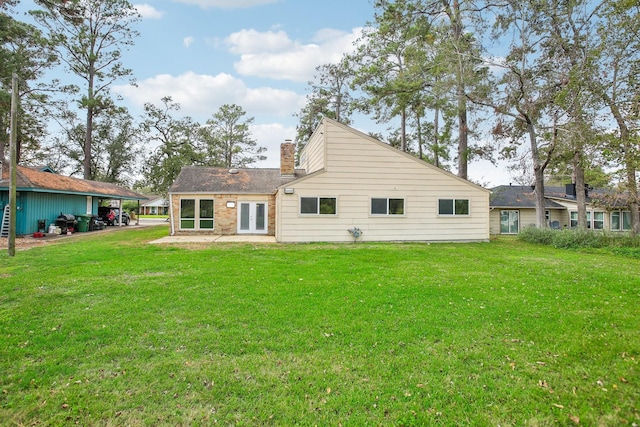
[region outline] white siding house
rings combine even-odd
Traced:
[[[301,168],[306,169],[307,175],[280,187],[276,195],[276,240],[283,242],[330,241],[345,242],[354,240],[349,230],[355,226],[362,231],[362,241],[489,241],[489,191],[390,146],[338,122],[325,118],[308,143],[301,155]]]

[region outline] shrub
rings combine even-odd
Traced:
[[[525,242],[537,244],[552,245],[554,234],[558,231],[546,228],[541,229],[534,226],[528,226],[522,229],[518,235],[519,239]]]
[[[602,248],[606,247],[625,248],[633,248],[640,249],[640,236],[634,236],[624,233],[613,233],[599,230],[581,229],[572,229],[554,230],[546,228],[544,229],[539,229],[534,226],[524,228],[519,234],[518,238],[525,242],[537,244],[551,245],[557,248]],[[625,251],[630,253],[634,253],[637,251]]]
[[[563,230],[558,230],[553,237],[552,245],[557,248],[599,248],[607,245],[605,236],[603,232],[594,231],[586,229],[565,229]]]

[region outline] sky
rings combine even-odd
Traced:
[[[182,107],[177,117],[189,116],[202,124],[226,104],[238,104],[246,113],[246,118],[254,117],[251,133],[259,145],[267,148],[266,160],[252,165],[256,167],[279,167],[279,145],[287,139],[295,139],[297,120],[294,116],[302,107],[317,66],[338,62],[344,53],[350,52],[363,27],[374,18],[373,0],[150,0],[138,3],[131,1],[143,18],[134,28],[141,34],[123,57],[124,65],[133,69],[137,87],[122,83],[112,87],[113,92],[121,97],[133,116],[140,116],[145,102],[161,105],[161,98],[169,96]],[[487,162],[469,164],[469,179],[487,186],[509,183],[509,178],[503,167],[496,167]],[[365,116],[357,116],[351,126],[363,132],[385,132],[386,127]],[[22,0],[20,10],[35,9],[31,0]]]

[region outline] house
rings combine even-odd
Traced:
[[[139,213],[145,215],[167,215],[169,210],[169,203],[168,199],[161,196],[149,196],[147,201],[141,203]]]
[[[362,231],[361,239],[369,241],[489,241],[489,191],[481,187],[398,150],[365,134],[326,117],[308,142],[301,154],[299,168],[295,169],[295,145],[286,141],[281,147],[281,169],[237,169],[194,167],[184,167],[169,190],[171,223],[170,232],[175,235],[192,233],[235,234],[245,233],[274,235],[279,242],[308,242],[315,241],[348,242],[354,239],[349,230],[355,227]]]
[[[49,224],[55,223],[56,218],[62,213],[74,215],[97,214],[99,201],[103,199],[132,200],[146,200],[145,196],[114,184],[62,176],[47,167],[33,167],[17,166],[16,173],[17,178],[16,193],[16,235],[27,235],[47,228]],[[8,212],[9,194],[9,171],[5,166],[0,177],[0,215],[4,218]]]
[[[535,199],[535,189],[530,186],[521,186],[503,185],[491,189],[490,207],[491,205],[490,222],[491,234],[516,234],[524,227],[536,224]],[[588,228],[599,230],[622,231],[630,231],[630,212],[624,200],[611,191],[586,188],[586,194],[587,224]],[[578,220],[578,213],[575,184],[568,184],[564,187],[549,186],[545,188],[545,215],[548,225],[552,228],[572,228],[577,226]]]

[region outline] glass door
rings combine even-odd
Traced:
[[[240,202],[239,204],[238,233],[257,234],[266,234],[268,226],[267,217],[267,202]]]
[[[519,231],[519,211],[511,210],[502,210],[500,217],[500,230],[501,234],[517,234]]]

